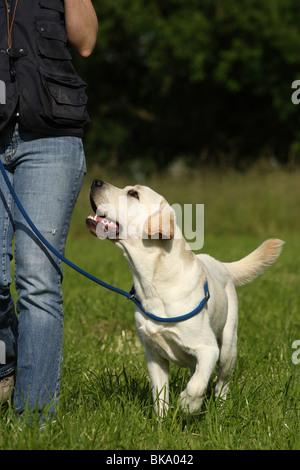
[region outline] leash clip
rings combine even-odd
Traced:
[[[130,294],[131,294],[128,298],[127,296],[127,300],[130,300],[135,297],[136,293],[134,285],[133,285],[129,293]]]

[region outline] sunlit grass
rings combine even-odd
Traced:
[[[138,340],[134,324],[133,305],[122,297],[98,286],[65,266],[64,287],[65,332],[61,400],[56,423],[48,423],[42,433],[37,425],[21,427],[4,408],[0,414],[0,449],[184,449],[299,449],[299,365],[292,363],[292,342],[300,337],[299,307],[300,301],[299,280],[300,225],[299,214],[300,200],[299,173],[256,171],[245,173],[188,172],[178,176],[161,175],[144,182],[164,195],[172,203],[205,203],[205,242],[202,250],[221,260],[227,261],[238,259],[253,250],[266,238],[279,237],[286,241],[282,254],[277,262],[263,276],[246,286],[238,288],[239,306],[239,330],[237,366],[232,378],[229,397],[225,404],[215,402],[211,394],[207,394],[201,415],[194,417],[181,414],[178,404],[178,396],[185,386],[189,375],[188,371],[171,366],[171,389],[170,412],[164,421],[157,421],[153,413],[150,389],[143,349]],[[130,271],[122,254],[112,243],[92,237],[84,228],[84,219],[90,211],[88,196],[89,185],[94,177],[100,177],[118,186],[138,183],[129,177],[113,177],[104,171],[97,170],[89,171],[74,214],[66,254],[71,260],[98,277],[125,290],[129,290],[132,283]]]

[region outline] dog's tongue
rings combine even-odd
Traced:
[[[96,225],[97,227],[97,234],[101,239],[101,237],[106,238],[112,238],[116,236],[119,232],[119,228],[118,224],[107,218],[98,216],[94,216],[91,214],[86,218],[87,226],[89,222]]]

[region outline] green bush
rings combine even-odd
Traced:
[[[205,0],[117,0],[95,0],[94,4],[100,20],[98,42],[92,57],[87,60],[76,60],[77,69],[89,84],[89,110],[92,120],[86,133],[85,144],[89,158],[116,166],[134,159],[150,160],[155,166],[160,167],[183,155],[191,162],[241,166],[262,157],[274,157],[284,164],[299,161],[299,137],[300,121],[298,107],[291,101],[293,81],[299,79],[300,21],[300,3],[296,0],[270,0],[263,2],[256,0],[235,1]]]

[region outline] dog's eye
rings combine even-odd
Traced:
[[[127,194],[138,199],[139,199],[139,197],[138,192],[132,189],[130,190],[129,190]]]

